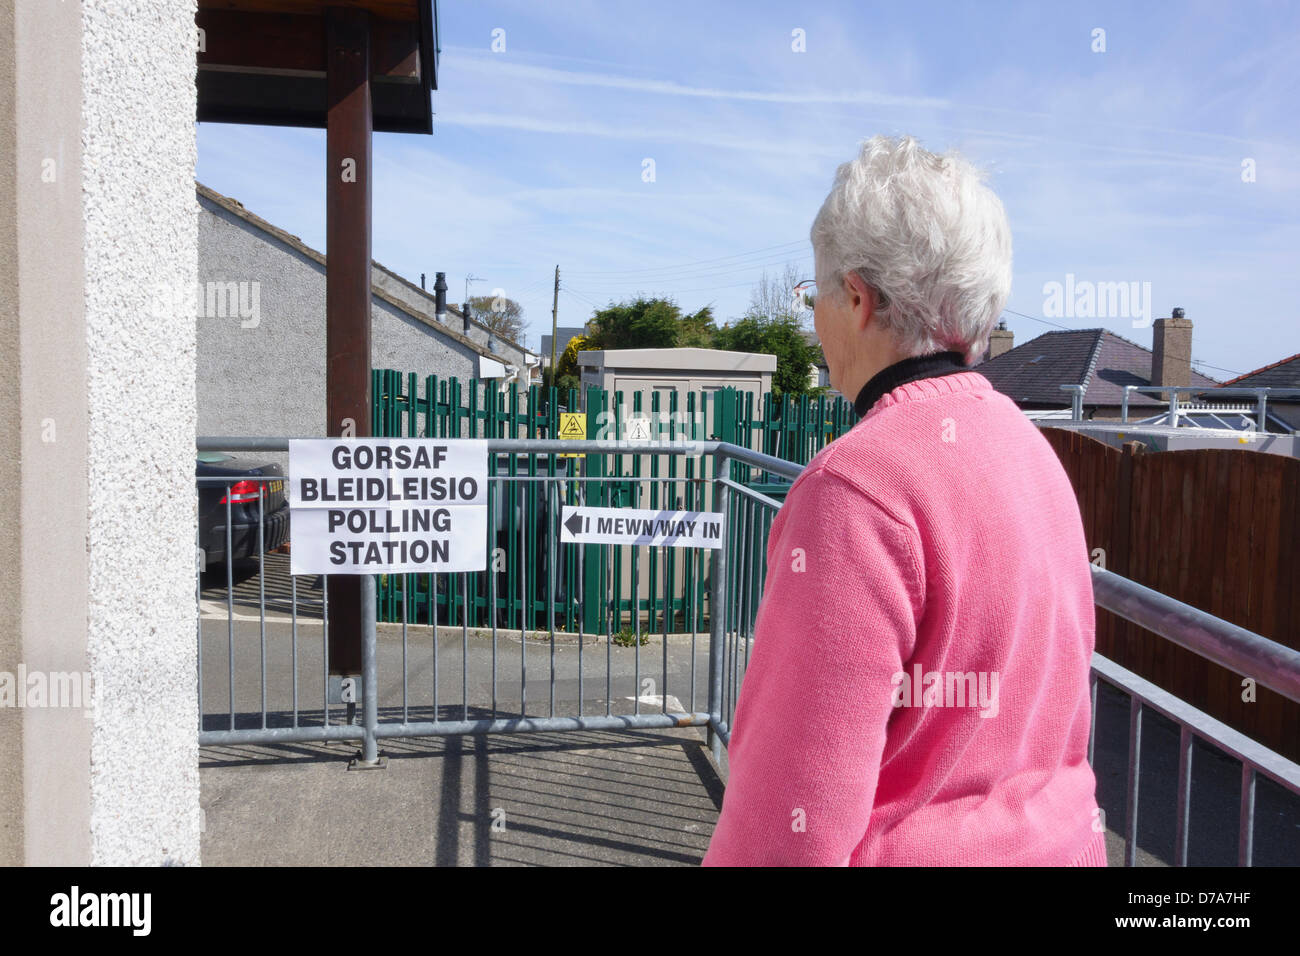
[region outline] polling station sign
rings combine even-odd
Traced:
[[[708,548],[721,548],[723,544],[723,514],[714,512],[682,511],[575,506],[562,508],[561,525],[561,541],[567,543],[587,543]]]
[[[292,574],[348,574],[477,571],[487,567],[487,441],[476,439],[327,438],[289,441],[289,490]]]

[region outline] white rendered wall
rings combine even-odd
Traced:
[[[83,87],[82,164],[85,242],[88,433],[88,662],[100,690],[91,739],[91,863],[102,865],[198,864],[200,842],[195,641],[195,313],[153,314],[148,290],[159,282],[184,288],[197,281],[197,205],[194,191],[196,30],[194,0],[84,0],[81,74]]]

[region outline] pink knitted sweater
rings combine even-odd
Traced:
[[[1087,551],[1075,494],[1052,449],[1019,409],[975,371],[905,383],[883,396],[854,428],[820,452],[793,485],[770,530],[766,583],[728,750],[730,777],[704,865],[1107,865],[1092,772],[1086,758],[1090,719],[1089,670],[1094,643],[1095,613]]]

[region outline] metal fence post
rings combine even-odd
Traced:
[[[726,584],[728,565],[725,542],[727,538],[724,530],[724,546],[713,551],[710,587],[710,630],[708,703],[709,723],[706,738],[716,763],[721,761],[721,739],[717,733],[722,721],[722,690],[723,652],[726,629]],[[724,515],[724,522],[728,513],[730,491],[726,485],[716,479],[726,477],[730,459],[726,455],[719,454],[714,457],[714,510]]]
[[[362,707],[364,732],[361,755],[350,763],[349,769],[367,769],[384,767],[384,762],[379,758],[377,745],[378,701],[376,650],[376,581],[373,575],[360,575],[361,599],[360,605],[362,629]]]
[[[1071,393],[1071,421],[1079,421],[1083,420],[1083,402],[1084,386],[1080,385],[1075,385],[1063,384],[1058,387],[1063,391],[1067,391]]]

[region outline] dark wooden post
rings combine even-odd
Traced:
[[[327,314],[326,329],[327,435],[370,436],[371,415],[371,314],[371,168],[373,119],[370,91],[370,14],[357,8],[328,7],[327,12]],[[329,669],[332,674],[356,675],[362,673],[360,577],[332,575],[329,579]]]

